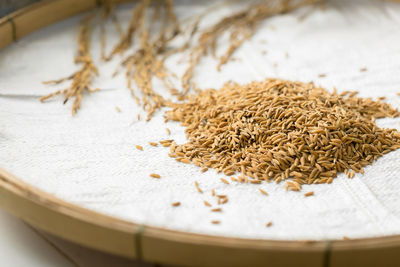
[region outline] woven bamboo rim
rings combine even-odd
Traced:
[[[290,266],[295,265],[299,267],[380,266],[400,266],[400,236],[383,237],[352,240],[331,240],[312,242],[244,239],[194,234],[157,228],[133,223],[95,212],[61,200],[26,183],[0,168],[0,206],[6,210],[30,224],[58,236],[85,246],[125,257],[156,263],[189,266]],[[76,14],[87,11],[99,5],[100,1],[92,0],[46,0],[29,6],[0,19],[0,49],[35,31]],[[127,0],[115,0],[115,2],[124,2]]]

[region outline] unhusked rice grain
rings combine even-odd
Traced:
[[[354,177],[354,173],[363,173],[363,167],[369,165],[385,154],[400,148],[400,133],[394,129],[382,129],[376,125],[375,118],[398,117],[400,113],[388,104],[378,100],[356,97],[357,92],[330,92],[311,83],[294,82],[285,80],[269,79],[264,81],[241,85],[234,83],[227,83],[220,90],[211,89],[195,92],[186,102],[170,105],[172,110],[166,112],[166,119],[180,122],[186,129],[188,143],[175,145],[170,155],[179,158],[179,162],[194,162],[202,168],[212,168],[229,176],[241,172],[238,181],[256,183],[272,180],[276,182],[286,181],[286,189],[299,192],[304,184],[312,184],[331,183],[339,173],[344,172],[350,177]],[[221,178],[222,183],[230,183],[225,179]]]

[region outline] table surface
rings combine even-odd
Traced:
[[[0,255],[2,262],[0,265],[7,266],[15,266],[22,267],[29,266],[34,267],[39,266],[44,267],[57,266],[68,267],[75,266],[63,256],[52,246],[38,235],[28,226],[20,220],[0,210],[0,236],[2,237],[0,240]]]
[[[1,257],[0,267],[4,266],[27,267],[52,267],[56,266],[63,267],[104,267],[108,266],[123,267],[151,267],[155,266],[154,264],[142,263],[114,256],[80,246],[61,239],[34,228],[24,223],[24,222],[0,209],[0,259]]]

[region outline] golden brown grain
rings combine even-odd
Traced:
[[[170,135],[171,133],[170,129],[168,128],[166,128],[167,134]]]
[[[264,195],[268,195],[268,193],[264,190],[260,188],[259,191]]]
[[[247,183],[248,179],[248,178],[243,175],[240,175],[238,178],[238,182],[243,183]]]
[[[199,184],[196,180],[194,183],[196,188],[199,193],[203,193],[203,191],[199,186]]]
[[[136,148],[139,150],[143,151],[143,147],[139,145],[136,145]]]
[[[368,69],[365,67],[364,67],[360,69],[360,72],[366,72]]]
[[[213,224],[218,224],[222,223],[218,220],[214,220],[210,222]]]
[[[213,212],[222,212],[222,209],[220,208],[215,208],[210,210]]]
[[[300,191],[301,189],[301,184],[297,183],[299,182],[293,181],[287,181],[286,184],[286,188],[287,190],[296,191]]]
[[[154,142],[149,142],[150,145],[156,147],[158,146],[158,144]]]
[[[210,207],[212,206],[209,202],[204,200],[204,202],[205,206]]]
[[[384,154],[400,148],[400,133],[394,129],[382,129],[375,124],[376,118],[398,117],[400,112],[382,101],[356,97],[357,92],[330,92],[313,84],[275,79],[268,79],[264,81],[241,85],[234,83],[227,83],[220,90],[211,89],[197,92],[188,98],[186,102],[178,104],[170,104],[172,110],[166,112],[166,116],[169,120],[178,121],[186,128],[185,132],[189,141],[184,144],[176,144],[170,154],[180,162],[191,162],[202,168],[211,168],[230,176],[236,173],[240,173],[237,179],[239,183],[261,183],[265,181],[285,182],[286,190],[300,191],[304,184],[313,184],[332,183],[339,173],[345,172],[351,178],[357,173],[364,173],[364,167],[371,164]],[[221,178],[222,183],[229,184],[228,180]]]
[[[160,144],[171,143],[175,141],[171,139],[166,139],[168,140],[163,140],[159,141]]]
[[[158,174],[153,173],[149,175],[151,176],[150,177],[158,179],[162,177]]]
[[[181,202],[176,202],[172,203],[172,205],[173,207],[177,207],[181,205]]]
[[[230,184],[229,183],[226,179],[222,178],[220,179],[221,181],[222,182],[226,184]]]
[[[272,222],[268,222],[267,224],[266,222],[266,227],[271,227],[273,223]]]
[[[353,171],[348,171],[347,169],[347,173],[346,173],[349,179],[350,177],[350,179],[354,178],[355,174],[355,172]]]
[[[184,158],[180,160],[180,162],[185,163],[187,164],[191,162],[190,159],[186,158]]]
[[[314,195],[314,193],[315,192],[311,191],[304,194],[305,197],[309,197]]]

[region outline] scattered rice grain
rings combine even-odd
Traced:
[[[204,202],[205,206],[210,207],[212,206],[209,202],[204,200]]]
[[[260,188],[259,190],[262,194],[267,196],[268,194],[266,191]]]
[[[177,207],[181,205],[181,203],[179,202],[176,202],[172,203],[172,205],[173,207]]]
[[[315,192],[311,191],[304,194],[305,197],[309,197],[314,195],[314,193]]]
[[[150,177],[159,179],[160,178],[162,177],[158,174],[152,173],[151,175],[150,173]]]
[[[223,183],[228,184],[230,183],[226,180],[227,179],[222,178],[220,179]]]
[[[199,186],[199,184],[196,180],[194,183],[196,188],[199,193],[203,193],[203,191]]]

